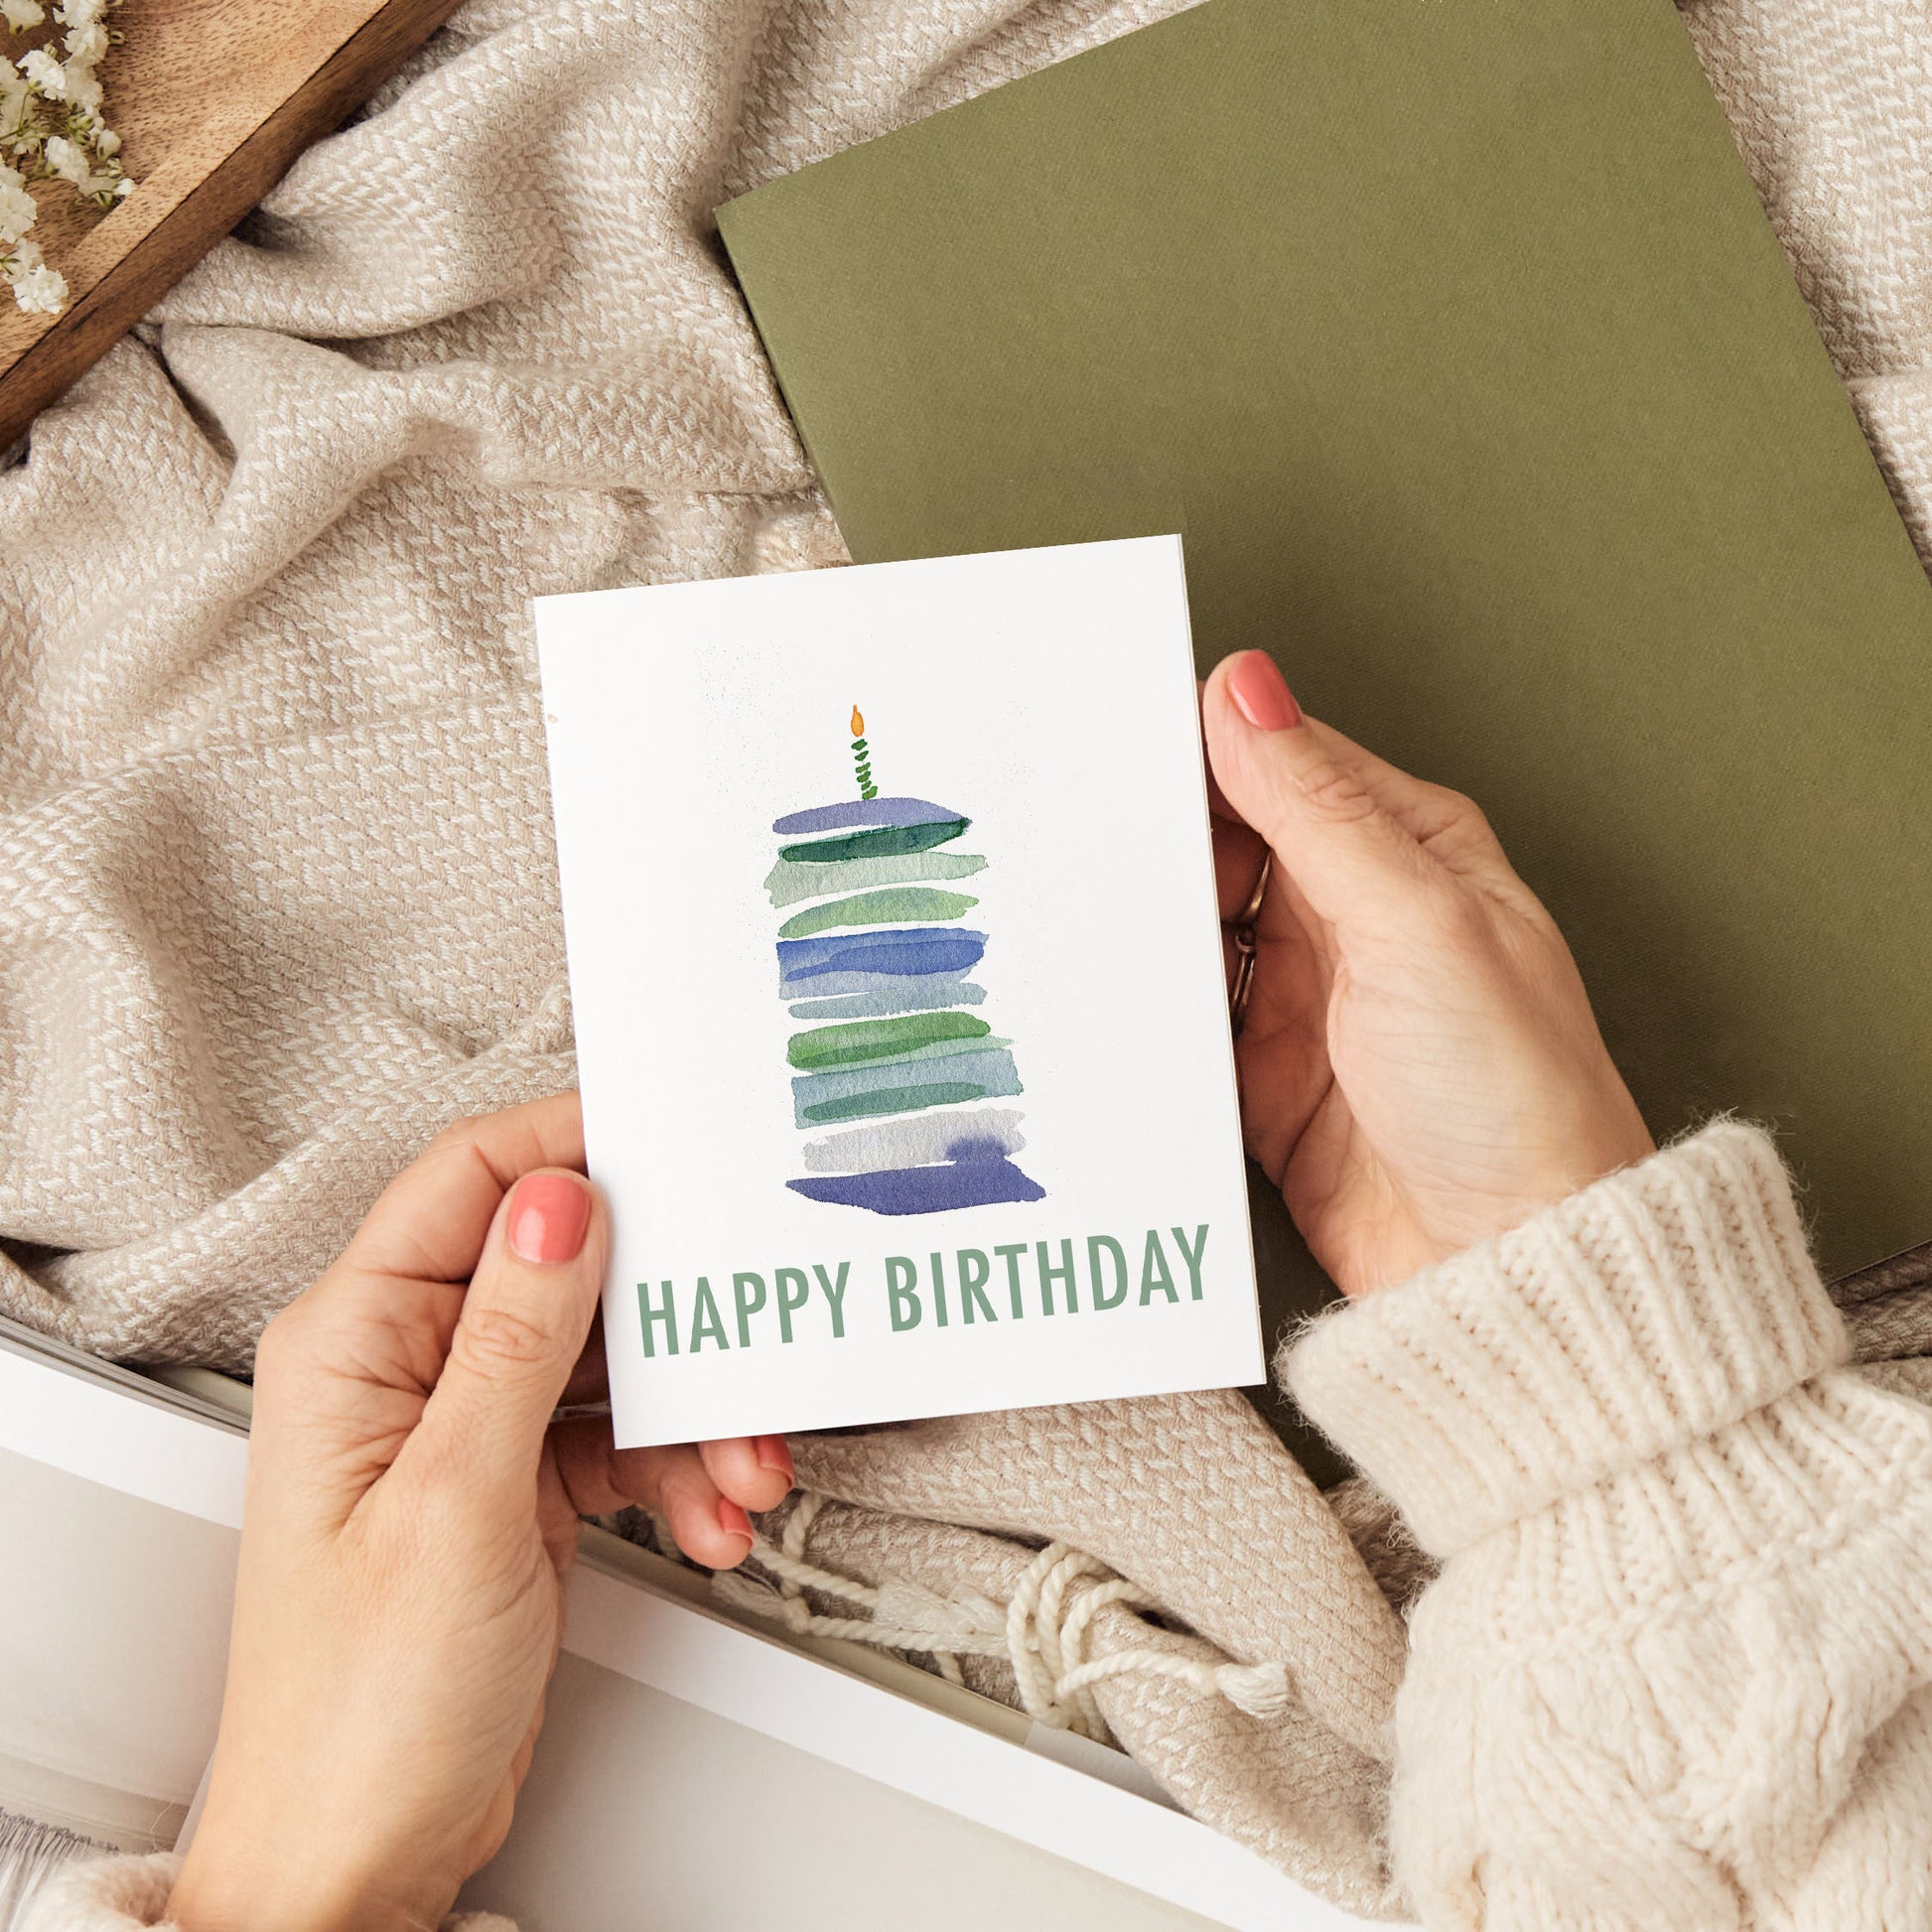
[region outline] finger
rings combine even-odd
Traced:
[[[616,1450],[608,1418],[579,1418],[557,1424],[552,1433],[557,1466],[574,1509],[581,1515],[602,1516],[632,1505],[644,1508],[667,1525],[679,1549],[693,1560],[712,1569],[728,1569],[741,1562],[751,1547],[752,1530],[742,1505],[722,1493],[706,1469],[696,1447],[685,1445]]]
[[[509,1776],[513,1792],[520,1794],[525,1783],[534,1757],[534,1753],[547,1712],[547,1690],[540,1696],[530,1724],[512,1756],[509,1767]]]
[[[1311,719],[1308,726],[1337,759],[1362,782],[1374,798],[1432,858],[1457,873],[1503,874],[1513,881],[1515,877],[1484,814],[1470,798],[1448,787],[1422,779],[1377,757],[1329,725]]]
[[[1484,815],[1469,798],[1449,788],[1419,778],[1381,759],[1322,721],[1304,718],[1303,722],[1365,786],[1382,806],[1426,851],[1452,869],[1491,868],[1515,878]],[[1208,768],[1209,803],[1218,841],[1224,824],[1238,826],[1246,822],[1227,800],[1213,771],[1211,759]],[[1205,734],[1205,689],[1203,685],[1203,730]]]
[[[747,1511],[760,1511],[776,1507],[792,1489],[794,1480],[791,1458],[783,1438],[775,1435],[753,1438],[735,1438],[699,1444],[699,1456],[710,1478],[724,1496],[742,1505]]]
[[[1217,830],[1224,824],[1241,826],[1244,822],[1227,799],[1214,772],[1211,760],[1207,758],[1205,735],[1205,713],[1202,709],[1202,744],[1203,765],[1210,818]],[[1197,696],[1204,702],[1205,684],[1197,686]]]
[[[520,1175],[542,1168],[585,1168],[580,1098],[569,1092],[486,1116],[459,1121],[440,1135],[378,1198],[344,1256],[352,1267],[380,1274],[429,1281],[453,1282],[467,1279],[475,1269],[504,1193]]]
[[[564,1405],[589,1405],[608,1400],[608,1371],[601,1306],[585,1345],[567,1381],[563,1399]]]
[[[479,1490],[521,1493],[535,1483],[549,1424],[589,1334],[605,1272],[609,1240],[608,1213],[596,1190],[579,1174],[551,1167],[517,1178],[487,1234],[442,1369],[419,1424],[398,1459],[456,1458]]]
[[[1411,929],[1442,883],[1441,872],[1330,739],[1305,720],[1272,661],[1262,652],[1249,650],[1223,661],[1210,677],[1203,703],[1210,757],[1224,791],[1239,815],[1261,832],[1316,916],[1342,930]]]
[[[1212,822],[1211,831],[1219,915],[1225,921],[1234,918],[1250,901],[1268,848],[1265,840],[1249,826],[1231,819],[1217,819]]]

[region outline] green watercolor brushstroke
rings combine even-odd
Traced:
[[[788,919],[779,927],[778,937],[788,939],[810,936],[842,926],[859,927],[954,920],[979,902],[975,897],[919,887],[897,887],[859,894],[807,908]]]
[[[814,1068],[808,1071],[827,1073],[867,1072],[873,1068],[916,1061],[935,1060],[954,1055],[1011,1047],[1012,1039],[989,1033],[983,1035],[938,1039],[929,1043],[901,1049],[882,1049],[869,1054],[863,1059],[851,1059]]]
[[[803,866],[780,859],[762,883],[772,905],[778,907],[831,893],[855,893],[863,889],[956,879],[983,871],[988,863],[983,856],[934,852]]]
[[[908,1087],[878,1090],[817,1103],[801,1109],[805,1119],[815,1124],[827,1124],[844,1120],[905,1112],[977,1099],[987,1090],[976,1084],[964,1082],[940,1082]]]
[[[941,1042],[971,1040],[978,1043],[987,1041],[991,1032],[988,1022],[966,1013],[944,1011],[888,1019],[827,1026],[793,1035],[787,1046],[788,1063],[802,1070],[816,1071],[893,1059]]]
[[[810,865],[823,865],[861,859],[917,853],[960,837],[971,821],[960,817],[909,826],[884,826],[825,839],[785,845],[779,849],[779,859]]]

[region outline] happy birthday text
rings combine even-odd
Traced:
[[[930,1252],[922,1261],[890,1255],[853,1307],[854,1319],[887,1319],[893,1332],[1006,1321],[1201,1301],[1208,1224],[1199,1224],[1190,1235],[1185,1228],[1150,1229],[1125,1243],[1109,1235],[1003,1244],[987,1250],[968,1247]],[[845,1339],[852,1264],[842,1261],[720,1274],[730,1287],[715,1291],[707,1274],[682,1287],[672,1280],[636,1285],[646,1358],[751,1347],[763,1340],[787,1345],[802,1333]]]

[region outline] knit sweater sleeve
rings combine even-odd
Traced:
[[[180,1932],[168,1910],[181,1860],[172,1853],[87,1860],[63,1868],[30,1898],[18,1932]],[[492,1913],[455,1913],[443,1920],[440,1932],[518,1932],[513,1921]]]
[[[1428,1926],[1534,1932],[1790,1927],[1793,1932],[1854,1932],[1932,1924],[1932,1411],[1847,1370],[1844,1329],[1811,1262],[1783,1169],[1764,1134],[1728,1121],[1589,1188],[1507,1234],[1317,1321],[1283,1363],[1297,1399],[1392,1499],[1443,1570],[1413,1609],[1409,1668],[1397,1703],[1391,1841],[1398,1873]]]

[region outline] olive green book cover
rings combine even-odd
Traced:
[[[1272,650],[1308,708],[1416,771],[1473,793],[1575,945],[1609,1042],[1660,1139],[1725,1108],[1774,1124],[1801,1177],[1826,1271],[1839,1275],[1932,1237],[1932,594],[1669,0],[1207,0],[1202,6],[735,200],[719,212],[726,245],[854,557],[871,561],[1180,530],[1200,665],[1242,646]]]

